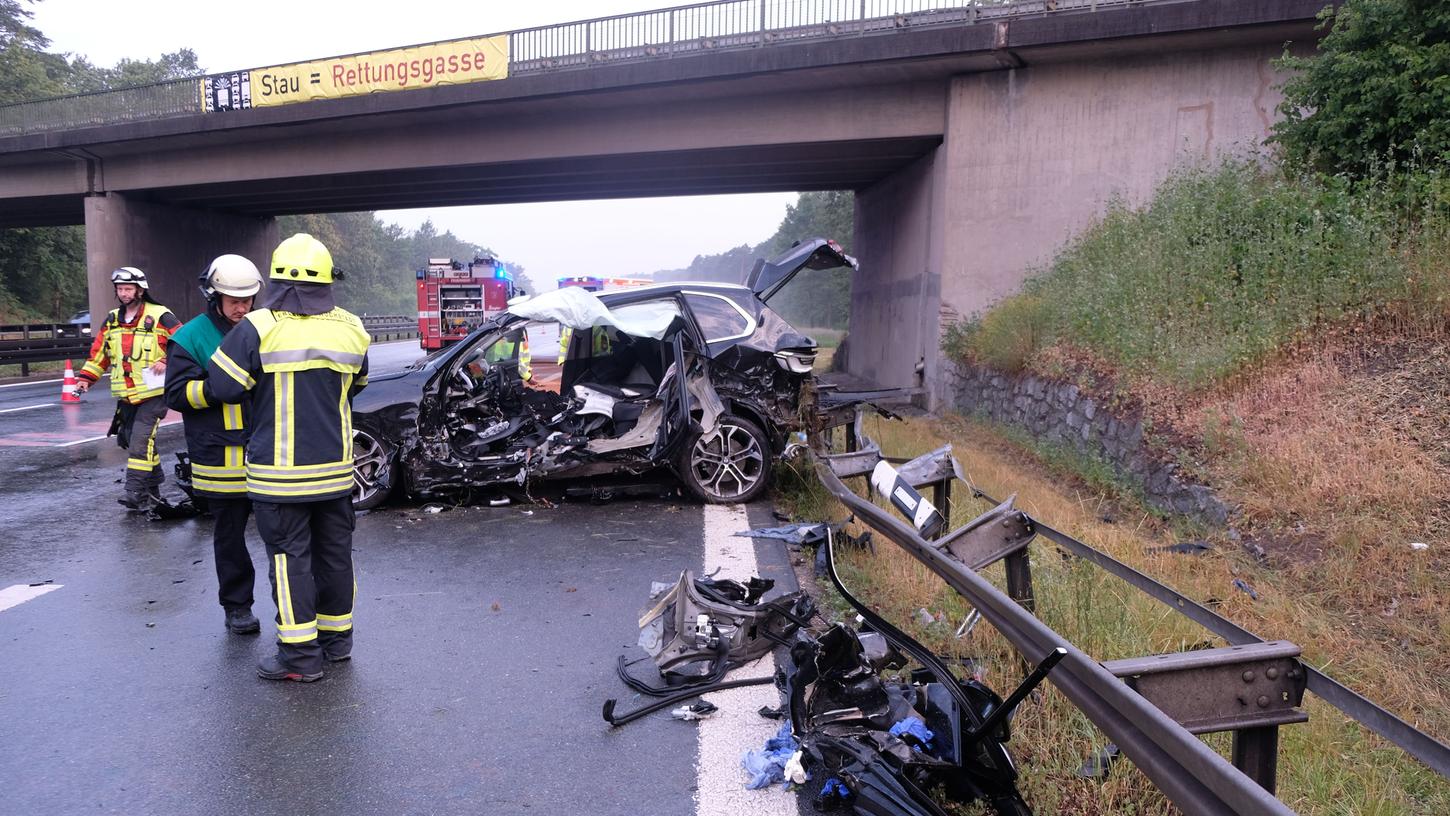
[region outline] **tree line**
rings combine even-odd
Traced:
[[[787,250],[796,242],[822,237],[838,241],[849,255],[852,251],[854,212],[854,194],[849,191],[801,192],[796,203],[788,206],[786,214],[776,232],[759,244],[738,246],[722,253],[697,256],[686,268],[658,271],[654,278],[659,281],[692,280],[744,283],[758,258],[770,258]],[[851,269],[804,271],[771,299],[771,306],[789,321],[800,327],[846,329],[849,317]]]

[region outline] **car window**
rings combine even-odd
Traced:
[[[680,314],[679,304],[673,297],[637,302],[610,308],[611,313],[620,321],[627,324],[634,321],[651,323],[665,315],[676,316]]]
[[[715,342],[743,337],[749,334],[753,329],[752,320],[730,299],[722,296],[703,293],[686,293],[686,299],[707,342]]]

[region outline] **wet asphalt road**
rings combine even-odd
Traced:
[[[0,612],[0,813],[127,813],[383,814],[490,813],[693,814],[696,744],[694,727],[659,714],[614,731],[599,718],[603,698],[620,697],[622,710],[636,703],[614,675],[615,656],[632,649],[649,584],[702,566],[702,508],[675,501],[620,502],[601,506],[462,508],[433,515],[395,507],[360,516],[355,539],[359,587],[354,661],[329,667],[326,680],[310,685],[270,683],[254,677],[254,663],[272,649],[270,603],[260,542],[251,529],[261,636],[232,636],[223,629],[211,558],[209,519],[153,523],[124,515],[116,502],[125,454],[110,441],[13,444],[20,435],[64,431],[60,406],[0,415],[0,493],[0,588],[50,581],[63,587]],[[755,543],[762,573],[790,582],[785,555],[772,541]],[[161,431],[161,451],[168,468],[181,443],[180,426]],[[95,412],[110,403],[98,391],[81,410]],[[750,509],[752,524],[769,521],[764,506]]]

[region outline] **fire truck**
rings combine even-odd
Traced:
[[[468,262],[456,261],[450,258],[430,258],[426,267],[416,271],[420,346],[426,350],[436,350],[465,337],[488,317],[507,308],[507,301],[516,295],[514,278],[501,261],[491,257],[481,257]]]

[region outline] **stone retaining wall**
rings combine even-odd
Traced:
[[[1160,510],[1186,515],[1218,527],[1227,524],[1229,509],[1210,488],[1179,478],[1179,465],[1156,458],[1143,444],[1143,425],[1139,418],[1113,416],[1072,383],[1057,382],[1032,374],[1008,374],[984,367],[944,361],[942,373],[949,406],[962,413],[1021,428],[1042,441],[1068,445],[1082,453],[1108,463],[1118,476],[1141,488],[1150,504]]]

